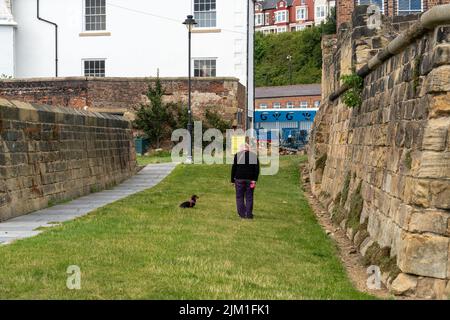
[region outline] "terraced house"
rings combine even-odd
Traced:
[[[0,74],[17,78],[60,76],[129,77],[155,76],[158,69],[162,77],[177,77],[187,75],[188,53],[188,32],[182,24],[188,14],[193,14],[198,23],[193,32],[192,61],[193,73],[199,77],[237,77],[244,85],[246,81],[246,52],[247,2],[240,0],[174,0],[166,2],[131,0],[0,0]]]
[[[331,8],[335,6],[335,1],[325,0],[264,0],[256,2],[255,9],[255,26],[256,30],[265,33],[277,33],[302,30],[308,27],[325,22],[331,11]]]

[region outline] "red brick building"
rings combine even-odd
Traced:
[[[321,100],[321,84],[307,84],[305,85],[293,85],[287,86],[265,87],[260,87],[255,89],[255,109],[287,109],[310,108],[318,108]]]
[[[269,33],[278,33],[292,31],[297,31],[314,25],[314,0],[264,0],[262,1],[257,1],[255,8],[255,29],[266,34]]]
[[[449,4],[450,0],[336,0],[337,20],[338,26],[351,20],[351,16],[355,6],[357,5],[374,4],[378,5],[383,14],[391,17],[394,16],[398,16],[421,13],[436,5],[445,4]]]

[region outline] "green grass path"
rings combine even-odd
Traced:
[[[364,299],[372,297],[354,290],[336,254],[336,249],[317,223],[299,186],[298,157],[284,157],[278,175],[262,177],[257,186],[254,221],[241,221],[235,213],[234,190],[229,181],[229,166],[180,166],[157,187],[107,206],[87,216],[54,228],[36,237],[20,241],[8,246],[0,247],[0,299],[18,298],[49,299]],[[69,265],[78,265],[82,272],[82,290],[68,290],[66,286],[66,270]],[[193,193],[200,195],[198,206],[192,210],[178,209],[178,205]]]

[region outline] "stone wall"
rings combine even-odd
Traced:
[[[336,38],[324,38],[323,92],[325,99],[316,117],[309,148],[309,166],[312,191],[326,207],[336,224],[341,226],[362,254],[367,265],[379,265],[382,271],[383,281],[393,293],[425,298],[444,298],[450,296],[450,74],[450,27],[446,25],[428,29],[422,28],[418,22],[412,25],[403,36],[412,39],[403,48],[371,69],[365,64],[387,46],[400,30],[391,19],[384,18],[382,30],[369,30],[366,26],[365,6],[354,11],[350,29]],[[341,75],[351,73],[353,68],[365,75],[361,107],[349,108],[343,103],[340,79]]]
[[[341,24],[351,22],[352,14],[355,9],[357,2],[356,0],[337,0],[337,25],[341,27]],[[387,16],[392,17],[398,16],[397,9],[398,11],[398,0],[386,0],[382,3],[384,3],[383,13]],[[423,11],[433,8],[435,6],[445,4],[449,4],[450,0],[422,0]]]
[[[19,100],[27,102],[76,108],[81,109],[88,105],[90,111],[106,113],[121,114],[132,117],[133,108],[146,101],[146,95],[148,85],[155,82],[156,78],[92,78],[77,77],[71,78],[28,79],[12,80],[0,80],[0,97]],[[192,84],[193,115],[202,118],[207,108],[212,108],[222,115],[224,119],[232,121],[239,118],[240,125],[244,125],[243,118],[237,114],[244,114],[246,99],[245,87],[241,84],[237,78],[194,78]],[[166,92],[166,101],[175,102],[180,102],[187,106],[188,92],[188,83],[187,78],[161,78],[162,84]]]
[[[0,98],[0,221],[31,212],[59,202],[74,198],[115,185],[135,173],[136,161],[130,122],[118,116],[106,115],[67,108],[44,106],[8,100]]]

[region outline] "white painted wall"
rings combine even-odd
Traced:
[[[14,52],[14,29],[16,24],[11,13],[10,2],[9,0],[0,0],[0,76],[4,75],[7,76],[14,76],[14,61],[15,57]]]
[[[0,25],[0,76],[4,75],[9,76],[14,76],[14,27],[9,25]]]
[[[106,58],[106,76],[128,77],[155,76],[159,67],[161,77],[187,76],[187,30],[182,23],[188,14],[193,13],[192,0],[157,1],[153,0],[107,0],[107,31],[112,34],[108,36],[84,37],[79,34],[83,32],[83,10],[84,0],[41,0],[40,16],[59,25],[59,76],[83,76],[82,59]],[[244,85],[246,81],[246,18],[247,8],[245,0],[217,0],[217,32],[193,33],[192,58],[200,57],[217,58],[217,76],[231,76],[239,78]],[[36,0],[13,0],[13,13],[18,26],[16,36],[16,77],[51,77],[55,75],[54,28],[36,18]]]

